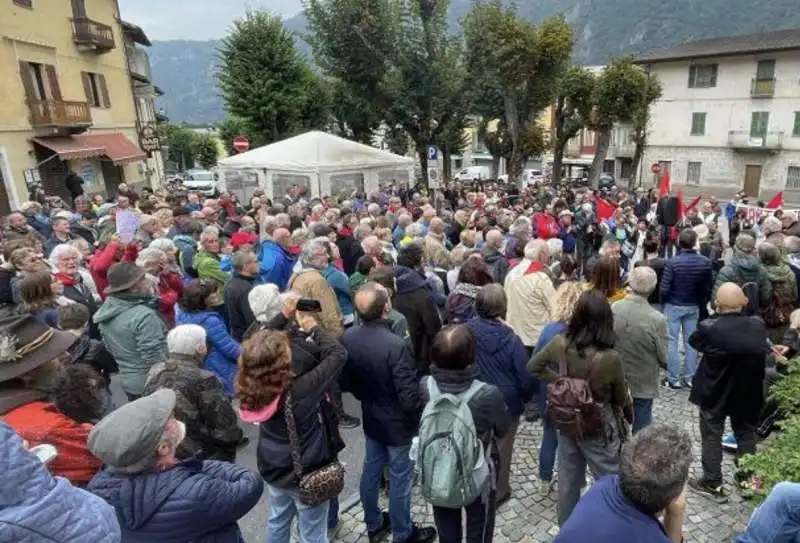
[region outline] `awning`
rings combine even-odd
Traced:
[[[123,133],[113,132],[115,133],[104,133],[82,134],[69,137],[39,138],[31,138],[34,142],[53,151],[63,160],[85,159],[105,156],[116,164],[140,161],[146,159],[146,154]]]

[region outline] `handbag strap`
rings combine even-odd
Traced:
[[[292,409],[292,399],[291,392],[287,391],[285,400],[284,411],[284,415],[288,433],[290,445],[293,467],[293,471],[298,480],[302,479],[303,471],[301,460],[299,441],[295,420]]]

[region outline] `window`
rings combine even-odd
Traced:
[[[750,137],[753,138],[762,138],[766,137],[769,118],[769,112],[752,112],[751,118]]]
[[[800,111],[796,111],[795,113],[794,111],[794,119],[792,132],[792,136],[795,137],[800,137]]]
[[[770,81],[774,79],[775,73],[775,59],[770,59],[768,60],[764,60],[758,61],[757,66],[756,81]]]
[[[712,64],[708,65],[704,65],[690,66],[688,86],[690,88],[709,88],[716,87],[717,82],[718,66],[717,64]]]
[[[705,135],[706,113],[702,112],[700,113],[692,113],[691,135],[700,136]]]
[[[32,1],[33,0],[13,0],[13,3],[18,6],[27,8],[31,9],[33,8]]]
[[[109,95],[105,77],[103,74],[87,72],[82,72],[82,79],[87,101],[91,107],[100,108],[111,108]]]
[[[787,172],[787,176],[786,189],[800,189],[800,166],[789,166]]]
[[[23,61],[19,61],[20,73],[27,100],[32,101],[54,100],[58,101],[62,100],[60,88],[55,68],[55,66]]]
[[[687,184],[698,185],[700,182],[702,163],[700,162],[693,162],[689,161],[687,165]]]
[[[661,169],[661,173],[666,172],[671,174],[671,161],[658,161],[659,165]]]

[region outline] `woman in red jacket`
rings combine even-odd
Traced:
[[[123,244],[115,234],[111,241],[106,245],[104,249],[96,253],[89,261],[88,267],[100,295],[104,301],[106,297],[105,290],[108,286],[107,272],[112,265],[120,262],[131,263],[136,261],[138,254],[138,245],[135,243]]]

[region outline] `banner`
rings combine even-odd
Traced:
[[[770,215],[774,215],[776,209],[763,208],[751,205],[737,204],[737,212],[741,209],[745,209],[746,213],[746,218],[753,223],[757,223],[763,216]],[[800,214],[800,209],[783,209],[784,212],[793,212],[796,214]]]

